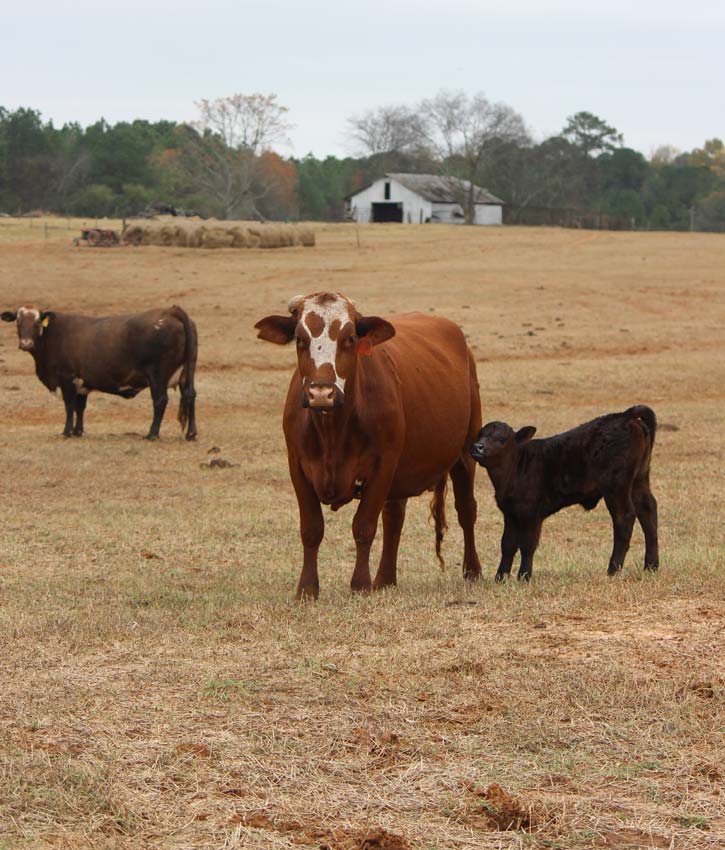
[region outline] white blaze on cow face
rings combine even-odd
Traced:
[[[40,323],[40,311],[32,307],[22,306],[17,310],[17,321],[19,340],[19,347],[23,350],[31,350],[34,346],[34,337],[36,324]],[[40,331],[42,334],[42,325]]]
[[[320,372],[324,366],[330,366],[334,379],[334,385],[344,394],[345,379],[338,374],[336,362],[339,334],[343,327],[354,320],[354,305],[348,299],[338,294],[324,293],[305,301],[300,318],[301,323],[310,337],[309,354],[317,371]]]

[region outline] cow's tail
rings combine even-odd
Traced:
[[[184,361],[179,381],[181,395],[178,412],[178,419],[182,430],[187,429],[186,440],[196,439],[195,402],[196,394],[194,382],[198,348],[198,340],[196,326],[185,311],[175,304],[172,308],[172,313],[182,322],[185,333],[185,350]]]
[[[441,547],[444,537],[445,532],[448,527],[446,520],[445,505],[447,486],[447,475],[444,475],[435,486],[433,497],[430,504],[430,515],[434,522],[435,526],[435,546],[436,556],[439,562],[441,570],[445,571],[445,562],[441,553]]]

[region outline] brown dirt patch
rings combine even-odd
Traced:
[[[229,821],[247,828],[264,830],[287,834],[294,844],[315,846],[323,850],[413,850],[412,845],[405,838],[380,827],[375,827],[353,830],[341,827],[333,828],[328,827],[322,828],[303,821],[278,819],[263,812],[236,814]]]

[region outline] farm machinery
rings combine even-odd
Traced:
[[[120,245],[120,238],[116,230],[93,227],[88,228],[83,228],[81,232],[81,236],[73,240],[73,244],[78,246],[83,242],[91,247],[111,247]]]

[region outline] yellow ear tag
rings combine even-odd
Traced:
[[[47,328],[47,327],[49,323],[49,319],[47,316],[43,319],[42,323],[42,327]]]

